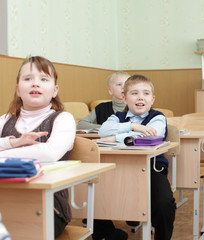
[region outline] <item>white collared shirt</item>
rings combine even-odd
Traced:
[[[141,134],[143,133],[139,132],[131,131],[131,122],[137,123],[140,124],[142,123],[146,116],[148,116],[149,112],[143,114],[138,116],[133,114],[132,112],[128,111],[126,117],[126,118],[130,117],[128,122],[121,123],[118,117],[114,114],[109,117],[106,122],[104,122],[99,130],[99,136],[102,137],[112,136],[116,136],[116,141],[119,142],[124,142],[124,138],[128,136],[142,135]],[[163,115],[158,115],[153,118],[150,121],[146,126],[150,126],[154,128],[157,132],[157,136],[165,136],[166,120],[165,116]]]

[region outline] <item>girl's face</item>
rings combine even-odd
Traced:
[[[111,86],[108,91],[109,91],[109,94],[117,101],[122,101],[123,99],[123,90],[124,84],[128,77],[125,75],[119,75],[116,80],[114,80]]]
[[[35,64],[32,64],[32,68],[31,70],[31,65],[30,63],[26,63],[21,69],[19,81],[16,91],[18,96],[22,99],[24,109],[29,111],[38,110],[48,106],[50,103],[52,98],[56,97],[57,93],[58,93],[58,87],[55,83],[54,77],[47,75],[43,72],[41,72],[36,68]]]
[[[133,84],[128,87],[128,90],[125,96],[123,96],[124,103],[125,102],[128,106],[129,110],[134,114],[136,115],[140,115],[145,113],[149,111],[154,102],[155,98],[153,95],[151,87],[148,83],[143,82],[139,82],[134,84]]]

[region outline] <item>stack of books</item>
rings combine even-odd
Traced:
[[[0,182],[29,182],[43,175],[43,169],[39,161],[35,159],[21,158],[0,158]]]

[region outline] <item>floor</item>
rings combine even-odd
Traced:
[[[175,222],[174,227],[174,231],[173,233],[172,240],[192,240],[193,238],[193,191],[188,190],[184,190],[186,191],[183,191],[183,198],[187,197],[188,201],[177,209]],[[121,221],[114,221],[115,226],[118,228],[122,229],[127,232],[129,236],[127,240],[142,240],[142,227],[139,228],[136,233],[132,233],[131,231],[131,227],[127,226],[125,222]],[[201,229],[202,219],[202,192],[200,192],[200,227]],[[73,220],[73,224],[81,225],[81,221],[77,220]],[[175,196],[177,203],[179,199],[179,195],[177,190],[174,195],[176,195]],[[92,238],[90,237],[86,239],[88,240],[92,240]],[[152,235],[152,240],[153,240],[153,236]]]

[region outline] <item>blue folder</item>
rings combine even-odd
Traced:
[[[0,158],[0,178],[4,178],[23,177],[30,177],[36,175],[37,173],[36,163],[37,163],[36,159],[20,158]]]

